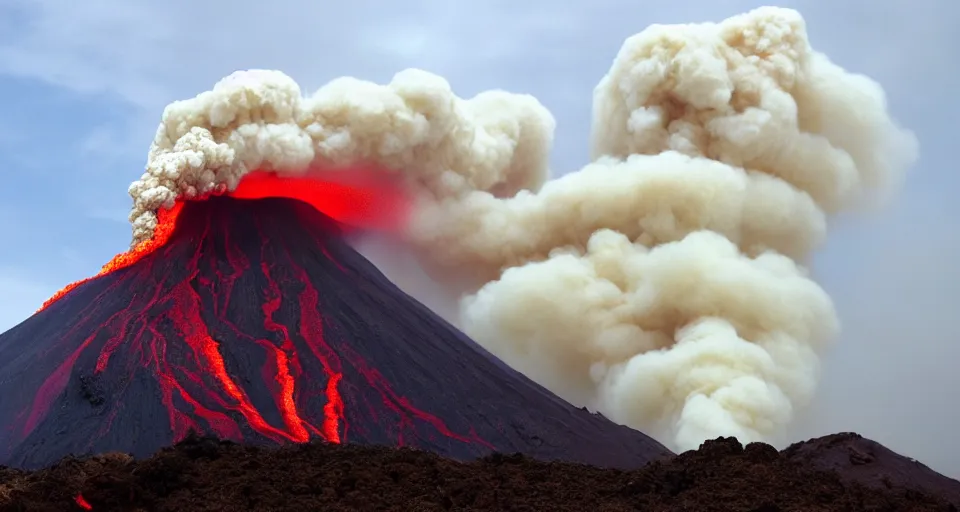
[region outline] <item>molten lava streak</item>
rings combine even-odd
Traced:
[[[178,202],[170,209],[161,209],[157,212],[158,218],[158,224],[153,238],[137,245],[129,251],[117,255],[101,268],[95,276],[69,284],[57,292],[42,304],[38,311],[42,311],[71,291],[81,285],[104,275],[130,266],[166,243],[175,228],[176,221],[183,206],[182,202]]]

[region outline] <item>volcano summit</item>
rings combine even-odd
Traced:
[[[185,437],[192,430],[253,444],[280,444],[321,439],[335,443],[414,446],[456,459],[469,459],[495,451],[520,452],[542,459],[562,459],[604,466],[637,467],[671,452],[645,435],[572,406],[504,364],[399,289],[343,240],[339,224],[304,202],[281,198],[250,200],[218,197],[184,203],[166,243],[129,265],[79,285],[18,326],[0,336],[0,448],[0,464],[29,468],[50,465],[66,455],[121,451],[144,457]]]

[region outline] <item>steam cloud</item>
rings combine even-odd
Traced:
[[[237,72],[196,98],[168,105],[150,152],[146,174],[130,187],[134,243],[152,237],[158,207],[170,207],[175,199],[235,187],[245,173],[259,168],[298,174],[312,163],[372,160],[397,170],[420,193],[421,207],[408,235],[437,275],[457,275],[475,284],[461,304],[460,326],[487,349],[566,399],[651,434],[682,451],[718,435],[734,435],[744,441],[769,439],[779,433],[815,390],[820,356],[840,328],[831,300],[804,268],[811,253],[824,241],[829,216],[889,195],[917,155],[917,141],[890,118],[881,86],[865,77],[848,73],[810,47],[803,18],[794,10],[766,7],[713,24],[653,26],[628,39],[595,91],[592,136],[593,163],[548,182],[547,160],[555,124],[552,115],[533,97],[492,90],[467,101],[456,97],[444,79],[417,69],[400,72],[386,87],[348,77],[335,80],[305,99],[295,81],[276,71]]]

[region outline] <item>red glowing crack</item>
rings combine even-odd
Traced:
[[[77,505],[81,508],[85,510],[92,510],[93,508],[87,500],[81,495],[77,495],[74,500]]]

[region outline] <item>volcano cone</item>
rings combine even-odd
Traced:
[[[121,450],[142,458],[187,436],[191,430],[252,444],[280,444],[321,439],[331,442],[412,446],[457,459],[470,459],[494,452],[520,452],[542,459],[559,459],[629,469],[670,453],[645,435],[574,407],[510,368],[395,286],[344,241],[337,224],[308,205],[289,199],[244,200],[222,197],[185,204],[169,242],[130,266],[88,281],[0,337],[0,464],[28,468],[50,465],[65,456]]]

